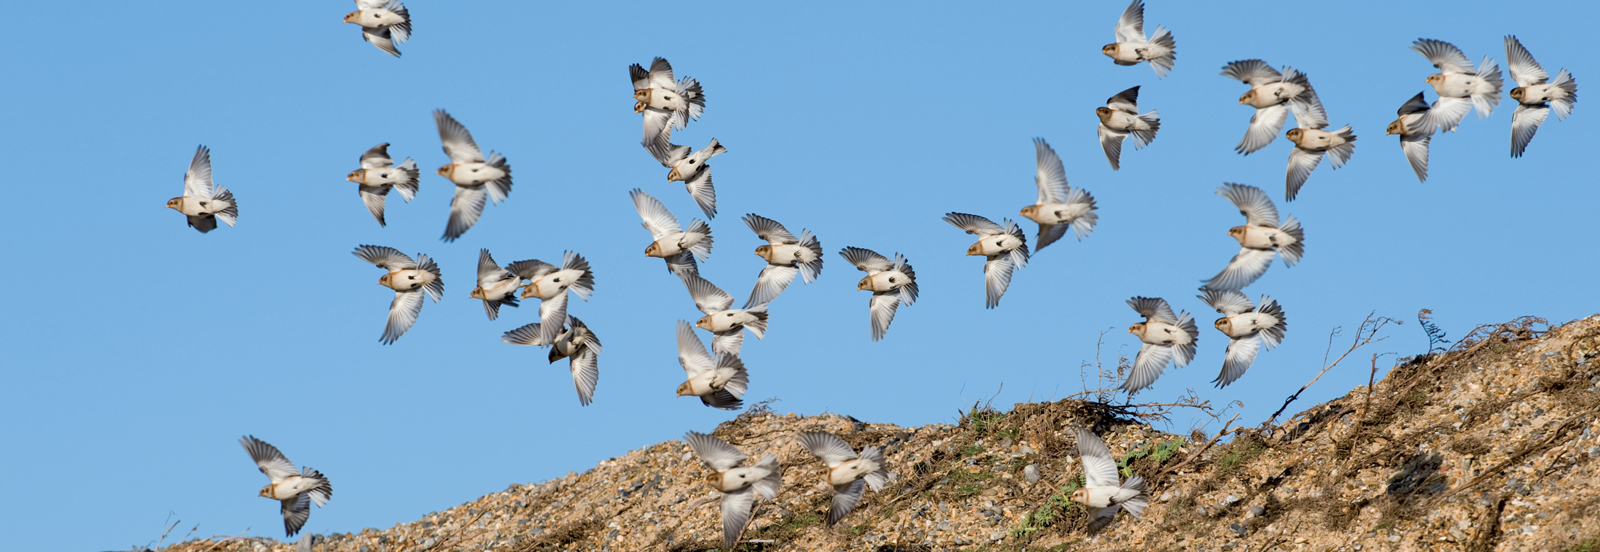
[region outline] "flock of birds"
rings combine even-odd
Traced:
[[[718,409],[739,409],[750,376],[739,356],[746,332],[764,339],[772,302],[799,276],[808,285],[821,275],[825,255],[819,239],[805,228],[797,235],[778,222],[752,213],[742,219],[763,243],[754,252],[765,262],[744,305],[733,309],[734,296],[700,276],[698,268],[711,254],[714,239],[708,222],[693,218],[685,228],[662,202],[637,188],[629,196],[652,240],[643,254],[663,259],[669,272],[681,279],[702,318],[677,323],[678,356],[687,378],[676,391]],[[1294,216],[1281,218],[1265,190],[1228,182],[1217,189],[1246,219],[1228,232],[1242,246],[1238,254],[1200,289],[1200,299],[1223,315],[1213,325],[1229,339],[1216,386],[1226,386],[1243,376],[1262,347],[1273,349],[1285,337],[1285,310],[1268,295],[1254,302],[1240,290],[1258,280],[1279,256],[1288,267],[1300,261],[1306,238]],[[501,265],[483,248],[471,297],[482,301],[489,320],[497,319],[500,307],[538,298],[539,321],[503,333],[505,343],[549,348],[550,363],[566,357],[580,403],[591,404],[599,378],[600,341],[593,330],[568,312],[569,292],[587,300],[596,284],[589,262],[576,252],[565,252],[559,265],[531,259]],[[1251,87],[1238,101],[1256,109],[1237,151],[1247,155],[1271,144],[1292,112],[1297,125],[1285,135],[1293,144],[1286,173],[1286,200],[1293,200],[1326,154],[1336,170],[1351,158],[1357,138],[1348,125],[1329,132],[1326,112],[1306,74],[1286,65],[1279,71],[1260,59],[1229,62],[1221,73]],[[630,65],[635,112],[642,115],[642,147],[668,170],[667,181],[680,181],[708,220],[717,214],[710,159],[727,151],[715,138],[702,150],[671,143],[672,134],[702,116],[707,100],[701,84],[691,77],[675,78],[670,62],[658,56],[649,67]],[[1426,180],[1429,142],[1436,131],[1454,132],[1470,110],[1487,117],[1499,102],[1502,82],[1498,66],[1488,57],[1475,67],[1457,47],[1442,41],[1421,38],[1412,45],[1441,72],[1425,77],[1439,97],[1429,106],[1422,92],[1405,103],[1386,133],[1400,136],[1401,147],[1420,181]],[[436,171],[455,185],[443,241],[454,242],[474,226],[488,203],[504,202],[512,191],[511,165],[494,150],[485,156],[465,126],[443,110],[432,113],[449,163]],[[721,493],[725,545],[731,547],[742,533],[757,497],[774,498],[780,489],[782,468],[770,453],[752,465],[738,449],[715,437],[690,431],[685,439],[713,473],[707,480]],[[1160,298],[1134,297],[1127,303],[1146,320],[1128,328],[1143,343],[1121,388],[1131,394],[1152,385],[1170,363],[1183,367],[1194,359],[1199,333],[1192,316]],[[1090,235],[1098,219],[1095,200],[1086,190],[1069,186],[1060,157],[1043,139],[1035,139],[1037,200],[1019,213],[1038,224],[1033,255],[1073,231],[1079,241]],[[1552,80],[1514,36],[1504,39],[1517,105],[1512,124],[1512,157],[1520,156],[1550,111],[1565,120],[1576,101],[1576,81],[1564,69]],[[392,344],[415,324],[426,297],[439,302],[445,290],[440,267],[424,253],[413,258],[390,246],[360,245],[353,255],[385,271],[378,283],[395,291],[381,343]],[[804,432],[798,440],[829,467],[825,482],[836,490],[827,520],[830,526],[849,513],[867,488],[878,490],[893,480],[880,449],[868,446],[858,454],[837,435]],[[983,257],[987,308],[998,307],[1014,273],[1030,260],[1027,237],[1016,222],[952,211],[943,220],[977,238],[966,254]],[[919,295],[915,272],[905,256],[846,246],[838,254],[865,274],[856,289],[868,292],[872,340],[883,339],[900,305],[912,306]],[[1136,476],[1120,482],[1111,452],[1095,434],[1079,429],[1077,440],[1087,485],[1070,498],[1091,508],[1094,530],[1108,523],[1120,508],[1138,516],[1148,502],[1144,481]],[[311,467],[299,470],[273,446],[248,435],[240,441],[271,482],[259,495],[279,500],[287,534],[292,536],[308,521],[310,504],[325,505],[332,496],[329,480]],[[184,194],[167,202],[201,233],[236,223],[240,211],[232,191],[213,183],[209,149],[200,145],[184,177]],[[349,176],[370,214],[383,226],[386,196],[393,189],[408,203],[418,192],[420,170],[411,158],[395,164],[384,143],[367,150]],[[1160,78],[1173,69],[1176,45],[1172,33],[1161,26],[1148,38],[1143,31],[1143,1],[1133,0],[1115,26],[1116,41],[1101,50],[1118,65],[1149,64]],[[1113,169],[1119,168],[1122,142],[1131,137],[1136,149],[1150,145],[1161,128],[1158,112],[1139,113],[1137,85],[1113,96],[1097,111],[1099,140]],[[412,33],[410,15],[398,0],[360,0],[344,21],[359,25],[364,39],[393,56]],[[709,351],[694,328],[713,334]]]

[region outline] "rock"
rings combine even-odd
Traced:
[[[1172,492],[1163,492],[1158,498],[1158,502],[1166,502],[1172,499],[1174,495]]]
[[[1264,515],[1265,511],[1263,507],[1259,506],[1254,506],[1249,509],[1248,516],[1251,517],[1258,517]]]
[[[429,537],[422,541],[419,547],[420,549],[425,550],[431,549],[437,545],[437,541],[434,537]]]
[[[1233,532],[1240,537],[1246,536],[1248,532],[1246,528],[1242,525],[1238,523],[1232,523],[1228,528]]]
[[[309,533],[305,533],[298,541],[296,547],[296,552],[313,552],[313,535]]]
[[[1038,467],[1034,464],[1030,464],[1023,468],[1023,474],[1028,483],[1036,483],[1040,478]]]
[[[1229,495],[1224,498],[1223,504],[1227,505],[1231,505],[1240,501],[1241,499],[1238,497],[1233,495]]]
[[[951,525],[949,521],[940,521],[936,527],[936,530],[941,532],[950,530]]]

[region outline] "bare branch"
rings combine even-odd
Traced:
[[[1361,347],[1387,339],[1387,336],[1381,337],[1376,337],[1378,332],[1389,323],[1403,324],[1403,322],[1389,317],[1377,316],[1374,311],[1369,313],[1358,328],[1351,346],[1331,363],[1327,363],[1327,358],[1331,352],[1333,338],[1341,333],[1341,328],[1336,327],[1330,332],[1328,349],[1325,353],[1324,365],[1315,377],[1286,399],[1285,403],[1275,412],[1268,419],[1263,425],[1270,426],[1274,424],[1277,417],[1283,413],[1304,391],[1316,383],[1325,374],[1350,354]]]

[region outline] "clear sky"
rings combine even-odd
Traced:
[[[1104,356],[1137,351],[1127,297],[1161,296],[1200,319],[1199,357],[1137,398],[1168,401],[1191,388],[1216,404],[1243,400],[1241,422],[1259,423],[1318,369],[1332,327],[1354,328],[1369,311],[1408,320],[1372,352],[1423,353],[1427,342],[1413,315],[1428,307],[1453,340],[1475,326],[1532,313],[1560,322],[1596,313],[1594,107],[1582,100],[1568,121],[1547,120],[1522,159],[1508,158],[1512,102],[1433,141],[1431,180],[1419,184],[1386,126],[1435,71],[1407,45],[1420,36],[1441,39],[1506,66],[1502,36],[1515,33],[1550,73],[1567,67],[1584,87],[1600,80],[1591,34],[1596,8],[1580,1],[1517,9],[1500,2],[1289,3],[1250,13],[1224,3],[1152,0],[1145,22],[1171,27],[1179,44],[1176,69],[1162,81],[1146,66],[1118,67],[1100,53],[1125,2],[702,4],[676,5],[412,0],[415,34],[395,60],[362,41],[357,27],[340,22],[351,2],[8,3],[0,109],[9,200],[0,206],[7,301],[0,323],[0,470],[7,474],[0,521],[14,550],[106,550],[153,544],[170,512],[200,534],[283,535],[276,504],[254,496],[265,481],[235,440],[252,433],[332,478],[333,502],[313,512],[305,531],[325,533],[387,527],[515,484],[539,481],[733,417],[672,393],[684,375],[675,359],[674,321],[700,317],[678,280],[641,252],[650,241],[626,193],[637,186],[665,202],[683,223],[699,215],[690,198],[643,149],[625,68],[661,55],[705,85],[708,108],[674,140],[698,148],[715,136],[729,151],[713,161],[721,215],[712,221],[717,246],[701,273],[743,301],[763,263],[740,216],[751,211],[818,235],[828,255],[819,281],[792,285],[772,306],[770,334],[744,344],[752,401],[776,397],[775,410],[914,425],[954,421],[958,410],[999,392],[995,405],[1058,398],[1081,390],[1079,367],[1105,330]],[[1239,249],[1225,231],[1242,219],[1214,190],[1224,180],[1261,186],[1306,226],[1306,257],[1296,268],[1276,263],[1246,294],[1276,296],[1289,314],[1288,338],[1232,387],[1213,389],[1225,342],[1195,290]],[[581,251],[595,266],[596,295],[570,306],[605,342],[595,404],[579,407],[563,362],[548,366],[543,351],[501,344],[499,334],[538,318],[533,303],[489,321],[470,292],[480,246],[504,262]],[[1217,74],[1224,63],[1254,57],[1308,72],[1334,125],[1352,124],[1359,138],[1352,163],[1336,171],[1323,162],[1294,203],[1280,201],[1289,142],[1281,138],[1248,158],[1233,153],[1252,111],[1236,102],[1246,87]],[[1033,138],[1039,135],[1060,151],[1070,181],[1099,200],[1100,224],[1086,241],[1061,240],[1018,272],[999,309],[983,309],[982,260],[962,255],[974,239],[939,219],[950,210],[1010,219],[1035,199]],[[432,170],[446,162],[429,111],[444,107],[514,166],[515,190],[457,243],[440,243],[452,187]],[[447,299],[426,305],[416,326],[392,347],[378,344],[392,292],[374,284],[382,272],[349,254],[357,244],[381,244],[440,260]],[[866,292],[837,251],[848,245],[907,255],[918,273],[922,300],[900,311],[884,342],[870,342]],[[181,176],[197,143],[212,147],[216,181],[237,193],[239,226],[199,235],[163,203],[181,193]],[[425,169],[418,198],[407,205],[391,194],[387,229],[375,224],[344,177],[380,141]],[[1129,86],[1141,85],[1140,108],[1160,110],[1163,128],[1150,148],[1124,151],[1121,171],[1111,171],[1096,141],[1094,108]],[[1296,412],[1366,382],[1365,352],[1309,390]],[[1174,419],[1177,432],[1205,420]]]

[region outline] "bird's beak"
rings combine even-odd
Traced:
[[[872,290],[871,281],[871,277],[867,276],[862,279],[858,284],[858,290]]]
[[[644,254],[649,257],[659,257],[660,248],[658,243],[652,243],[645,249]]]
[[[968,248],[966,255],[970,256],[979,255],[981,254],[980,249],[980,244],[974,244]]]
[[[696,323],[696,327],[710,331],[711,329],[711,325],[710,316],[708,315],[699,319]]]
[[[349,13],[343,18],[343,22],[350,23],[355,22],[359,17],[360,11],[354,11]]]
[[[474,289],[469,296],[469,298],[481,299],[484,298],[484,294],[483,290],[481,287],[482,286],[474,288]]]

